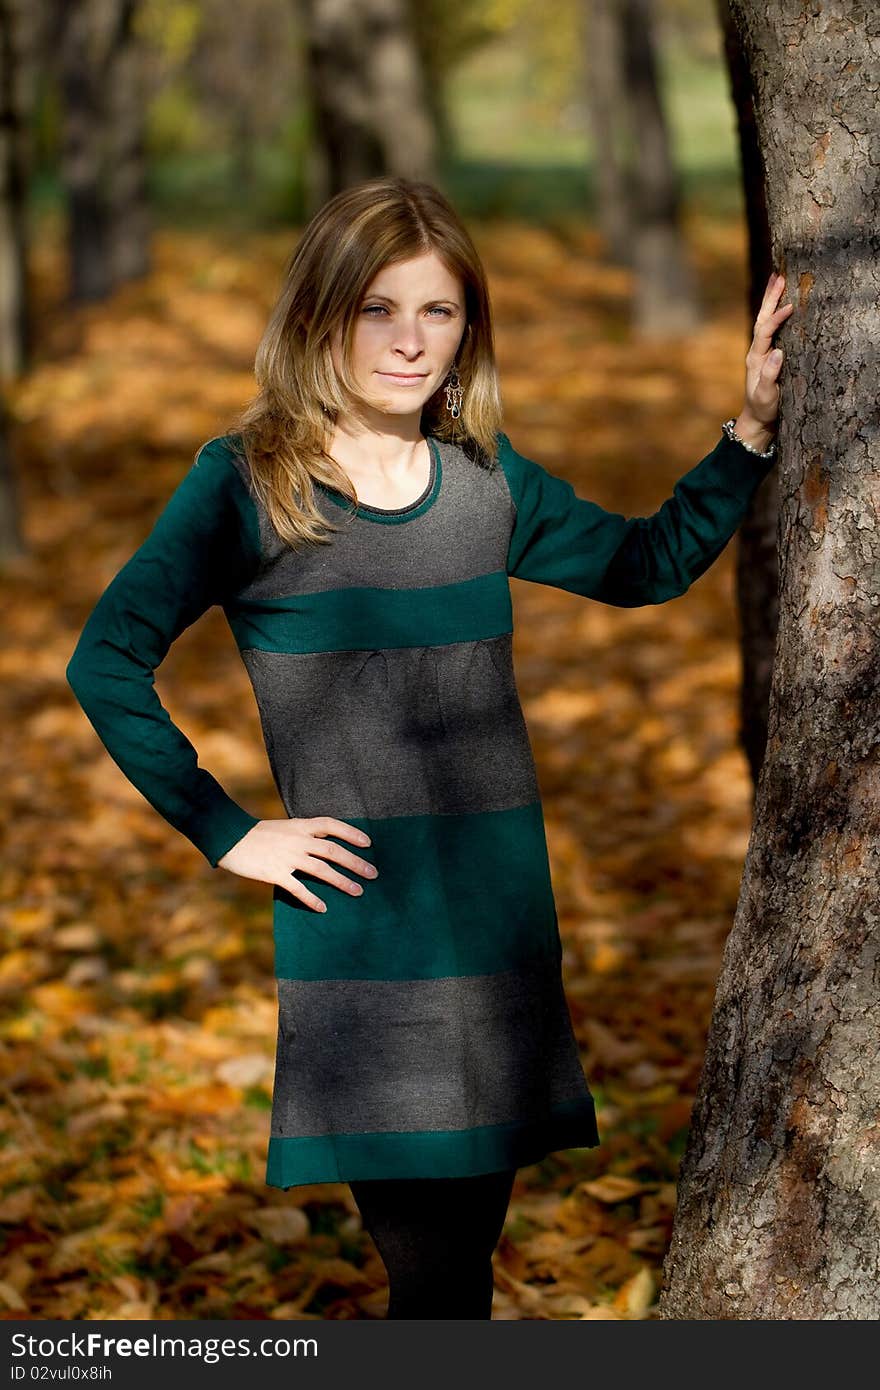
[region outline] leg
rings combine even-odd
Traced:
[[[365,1226],[375,1243],[388,1273],[390,1294],[388,1319],[451,1318],[490,1319],[494,1285],[491,1257],[502,1230],[517,1169],[512,1169],[461,1178],[357,1179],[349,1184]]]

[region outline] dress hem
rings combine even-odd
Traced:
[[[266,1185],[282,1189],[321,1182],[341,1182],[371,1178],[444,1177],[468,1176],[534,1164],[552,1152],[577,1147],[597,1147],[600,1143],[592,1097],[577,1097],[554,1106],[542,1120],[445,1131],[388,1131],[296,1137],[270,1136],[267,1160]]]

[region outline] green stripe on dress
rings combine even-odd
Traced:
[[[364,885],[364,894],[357,896],[301,870],[296,877],[327,903],[327,912],[318,912],[276,885],[274,891],[275,974],[278,978],[319,979],[413,979],[503,971],[560,952],[541,802],[537,799],[529,804],[491,812],[368,819],[339,817],[370,834],[372,845],[354,851],[380,870],[375,880],[344,869],[346,876]]]
[[[512,605],[507,574],[501,569],[454,584],[415,588],[351,587],[270,599],[233,600],[224,608],[239,649],[255,648],[278,652],[312,652],[436,645],[495,637],[512,631]]]

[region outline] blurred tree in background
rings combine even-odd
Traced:
[[[302,220],[307,208],[310,148],[315,135],[308,71],[307,39],[312,0],[131,0],[131,33],[140,41],[150,197],[155,216],[190,225],[218,215],[261,225]],[[424,76],[423,104],[432,124],[439,171],[463,209],[474,215],[522,215],[547,219],[594,212],[594,153],[585,52],[594,10],[593,0],[557,0],[550,25],[544,13],[524,0],[461,0],[450,7],[439,0],[398,0],[401,14],[405,10]],[[732,118],[725,90],[720,28],[712,8],[693,0],[655,0],[659,92],[669,121],[671,148],[684,190],[723,198],[729,211],[739,211]],[[39,208],[59,208],[63,102],[50,58],[51,26],[44,24],[31,114],[34,142],[33,196]],[[60,6],[60,0],[34,0],[25,8],[37,19],[58,6],[69,14],[111,4],[118,10],[124,0],[82,0],[77,6]],[[363,24],[370,8],[365,0],[354,0],[346,9]]]

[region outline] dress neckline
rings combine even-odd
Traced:
[[[334,504],[341,506],[351,514],[366,520],[388,524],[405,522],[423,514],[434,502],[439,493],[442,480],[442,459],[435,438],[431,435],[426,435],[431,463],[427,484],[421,494],[412,502],[400,508],[382,508],[361,502],[355,509],[348,498],[336,489],[324,483],[317,484]]]

